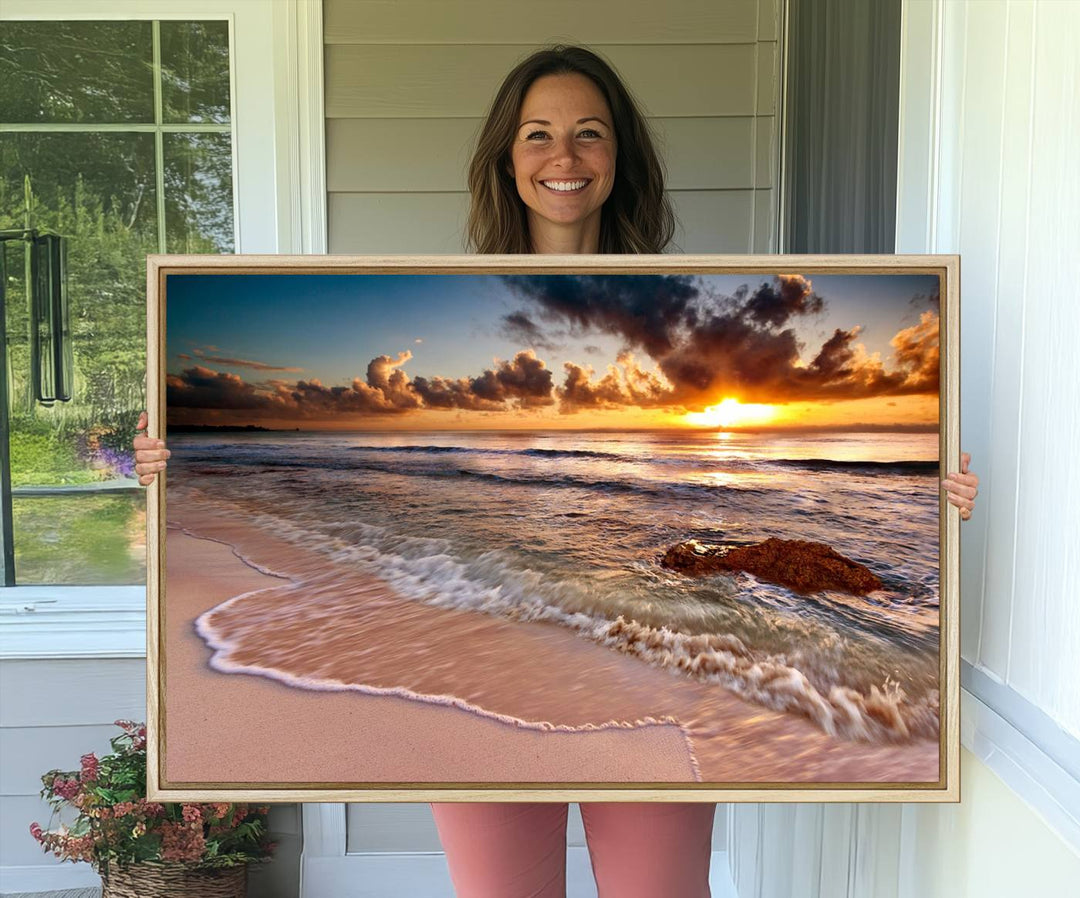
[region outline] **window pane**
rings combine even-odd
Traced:
[[[0,32],[0,121],[7,123],[121,123],[154,121],[151,23],[147,21],[115,21],[19,22],[5,21]]]
[[[10,373],[12,439],[45,423],[61,444],[73,447],[75,438],[95,427],[107,432],[131,425],[127,420],[143,403],[145,372],[145,254],[158,250],[153,135],[104,133],[0,134],[0,228],[34,227],[67,237],[68,294],[75,378],[73,401],[46,407],[33,401],[27,333],[29,329],[23,242],[7,242],[7,331]],[[92,448],[82,447],[73,454],[64,454],[63,471],[43,458],[25,458],[33,467],[13,470],[13,483],[72,483],[103,478]]]
[[[71,402],[36,403],[30,376],[29,312],[24,242],[4,242],[6,300],[3,321],[8,345],[10,434],[17,583],[118,584],[144,581],[145,491],[135,486],[131,443],[138,412],[146,407],[145,256],[159,250],[159,216],[166,219],[169,251],[229,253],[234,246],[231,135],[225,134],[38,132],[0,132],[0,229],[32,228],[67,238],[67,277],[74,378]],[[153,123],[152,22],[5,22],[0,40],[0,108],[5,122]],[[191,23],[162,22],[163,98],[173,121],[228,123],[229,93],[228,29],[223,22]],[[163,140],[164,171],[156,171],[155,140]],[[159,176],[166,181],[165,197],[156,190]]]
[[[223,21],[185,22],[163,21],[160,26],[161,46],[163,121],[167,123],[228,123],[230,119],[230,97],[228,23]]]
[[[136,535],[145,500],[140,489],[130,495],[74,495],[18,498],[20,487],[91,485],[107,481],[133,481],[131,439],[137,414],[145,403],[145,255],[158,249],[153,134],[102,133],[0,133],[0,229],[30,226],[67,237],[68,288],[74,369],[73,401],[46,406],[34,401],[31,382],[24,242],[6,241],[6,325],[9,361],[11,469],[15,498],[14,535],[18,583],[140,583],[145,562],[130,556],[143,537]]]
[[[166,251],[170,253],[231,253],[234,249],[231,137],[228,133],[164,134],[166,235]]]
[[[15,498],[13,506],[16,570],[19,584],[132,585],[145,582],[145,490],[137,489],[128,494],[57,496],[38,498]]]

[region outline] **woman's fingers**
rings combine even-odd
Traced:
[[[135,459],[137,463],[163,461],[171,457],[171,452],[165,449],[151,448],[146,448],[142,449],[136,448]]]
[[[141,430],[147,427],[148,423],[148,416],[146,410],[140,413],[138,421],[136,425],[136,430]]]
[[[947,489],[947,497],[950,503],[962,509],[966,508],[970,510],[974,508],[974,497],[970,496],[966,496]]]
[[[974,475],[952,474],[941,482],[942,487],[951,493],[954,493],[967,499],[974,499],[978,493],[978,480]]]

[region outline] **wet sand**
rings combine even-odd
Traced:
[[[900,745],[875,745],[834,739],[806,719],[753,705],[723,689],[612,651],[553,624],[505,620],[473,612],[428,606],[396,596],[386,585],[277,538],[251,532],[224,514],[186,510],[170,514],[166,616],[166,775],[173,782],[390,783],[542,783],[877,783],[937,781],[938,744],[924,739]],[[194,621],[209,610],[200,627],[218,647],[217,657],[195,629]],[[231,547],[257,566],[286,576],[271,576],[244,563]]]

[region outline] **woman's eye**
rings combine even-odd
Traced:
[[[579,133],[580,138],[581,137],[598,138],[603,136],[599,132],[593,129],[586,129]]]
[[[547,132],[541,131],[532,131],[527,134],[526,139],[529,140],[539,139],[543,139],[548,137]]]

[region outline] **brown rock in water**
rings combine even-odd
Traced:
[[[765,580],[805,594],[826,590],[837,590],[861,596],[883,587],[881,581],[864,565],[846,558],[827,545],[810,541],[769,538],[763,543],[740,547],[725,547],[700,543],[694,540],[676,545],[667,551],[661,561],[662,566],[690,576],[702,576],[724,571],[745,571]]]

